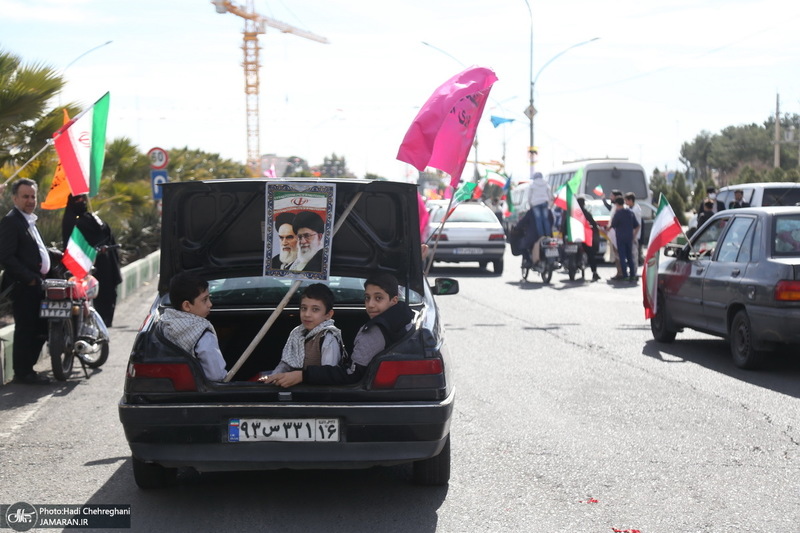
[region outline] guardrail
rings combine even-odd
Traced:
[[[118,287],[118,302],[122,301],[137,290],[145,283],[155,278],[159,274],[160,251],[155,251],[147,256],[121,268],[123,281]],[[13,379],[13,340],[14,324],[0,329],[0,385],[3,385]]]

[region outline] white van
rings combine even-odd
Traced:
[[[721,201],[728,208],[734,199],[734,191],[739,190],[743,190],[743,200],[748,203],[751,207],[774,206],[791,206],[800,205],[800,183],[792,182],[766,182],[762,183],[751,183],[727,186],[720,189],[717,195],[717,199]]]
[[[561,167],[551,170],[545,177],[554,193],[572,178],[578,170],[583,170],[583,178],[577,192],[591,198],[609,197],[613,189],[619,190],[624,194],[632,191],[638,200],[652,203],[648,177],[643,167],[639,164],[623,159],[592,159],[567,162]]]

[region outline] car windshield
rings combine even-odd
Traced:
[[[283,298],[293,283],[292,279],[284,279],[266,276],[252,276],[209,280],[209,292],[214,306],[218,308],[222,307],[243,306],[268,306],[277,305]],[[364,305],[364,285],[365,279],[361,278],[331,276],[328,284],[334,295],[335,305]],[[305,287],[316,282],[308,281],[302,283],[300,287],[290,300],[288,305],[297,306],[301,295]],[[408,302],[413,304],[422,302],[422,296],[414,291],[409,291]],[[406,300],[406,288],[401,285],[399,295],[401,300]],[[168,296],[165,300],[165,305],[169,303]]]
[[[446,221],[449,222],[466,222],[485,223],[498,222],[497,216],[490,209],[477,205],[459,205]],[[447,206],[437,206],[431,214],[431,222],[441,222],[443,216],[447,210]]]
[[[599,186],[605,191],[609,192],[614,189],[618,189],[624,193],[633,192],[637,198],[642,199],[648,198],[647,181],[641,170],[613,168],[606,169],[592,169],[587,171],[585,181],[585,191],[588,192],[593,190]]]
[[[773,256],[800,256],[800,215],[774,216],[774,228],[773,251]]]
[[[599,217],[609,217],[610,213],[609,209],[604,205],[602,201],[590,201],[586,202],[585,206],[590,213],[594,218]]]

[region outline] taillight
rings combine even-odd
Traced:
[[[128,365],[128,368],[126,376],[129,381],[127,388],[130,390],[132,388],[138,391],[162,391],[164,387],[159,387],[156,382],[151,383],[154,386],[148,386],[143,383],[132,385],[129,380],[137,381],[142,380],[158,380],[158,382],[163,384],[169,382],[172,384],[171,390],[178,391],[196,391],[197,389],[194,376],[188,364],[184,363],[166,364],[151,364],[133,363]]]
[[[443,386],[443,365],[441,359],[427,359],[425,360],[393,360],[381,362],[373,383],[373,388],[417,388]]]
[[[774,292],[774,299],[780,301],[800,301],[800,281],[782,280],[777,283]]]
[[[505,234],[500,233],[502,234],[490,234],[489,239],[489,241],[501,241],[505,240]]]
[[[448,241],[448,237],[447,234],[443,234],[435,233],[432,238],[433,240],[444,241]]]

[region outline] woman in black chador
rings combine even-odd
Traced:
[[[99,250],[94,265],[94,275],[99,283],[99,292],[97,297],[94,301],[94,306],[102,318],[107,327],[111,327],[117,298],[117,285],[122,282],[119,257],[117,248],[110,246],[116,244],[110,227],[95,214],[88,211],[87,203],[88,199],[86,195],[70,196],[67,203],[62,221],[62,236],[65,249],[75,226],[79,229],[88,243]]]

